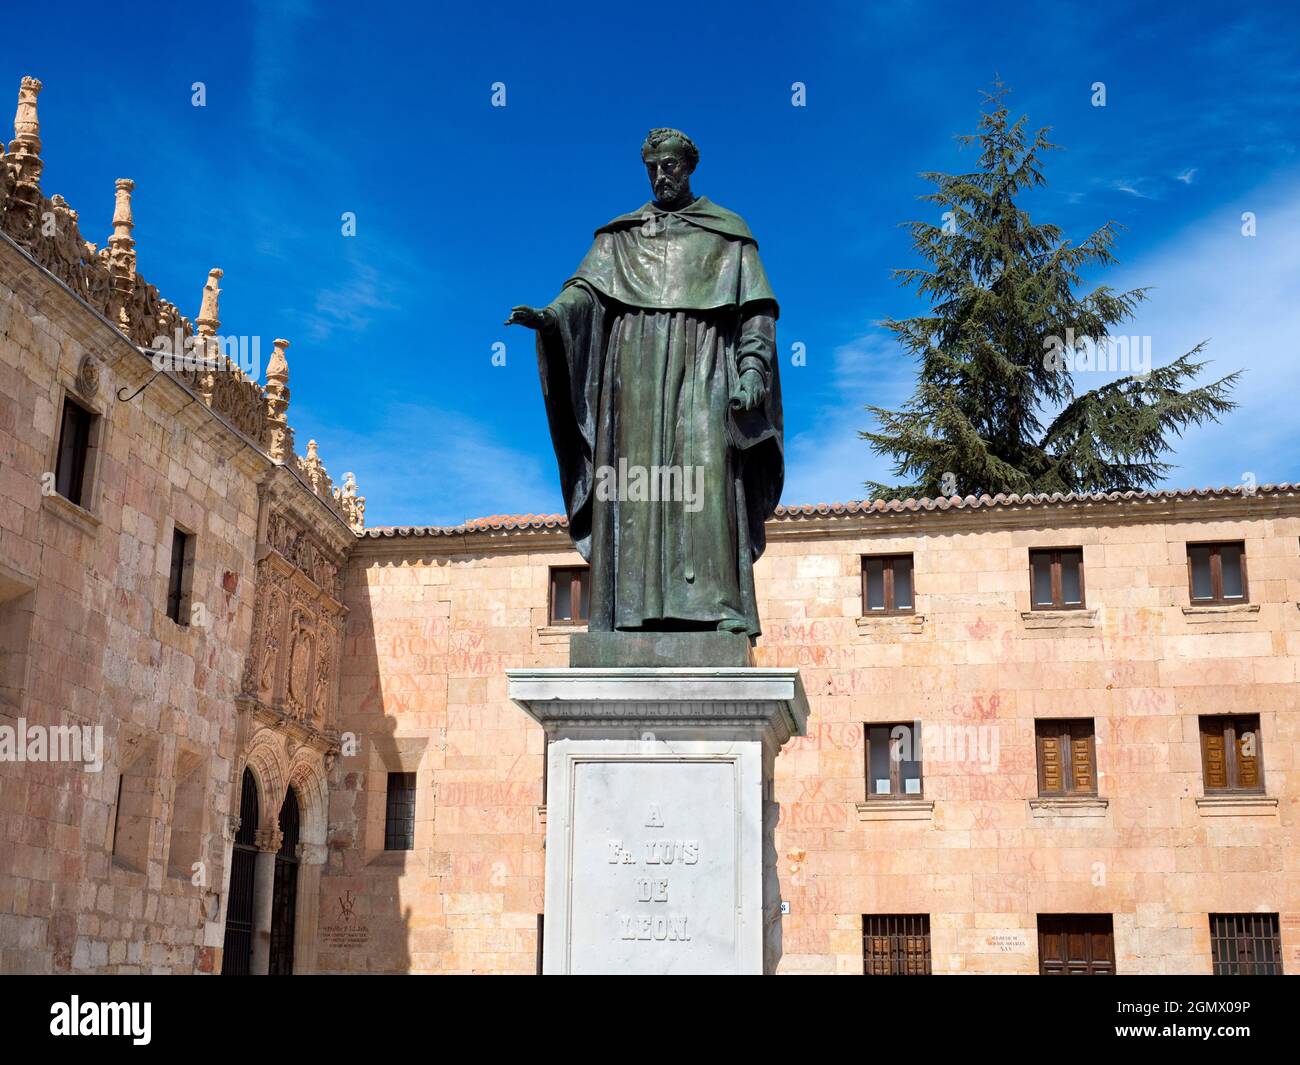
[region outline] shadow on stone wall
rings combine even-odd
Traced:
[[[318,953],[320,973],[406,974],[411,971],[412,904],[402,899],[403,883],[422,875],[416,851],[384,851],[384,821],[388,772],[417,772],[417,819],[432,801],[426,770],[421,774],[419,764],[426,742],[397,737],[398,718],[385,710],[371,598],[364,583],[350,581],[343,594],[349,610],[340,671],[339,728],[343,734],[343,751],[331,769],[326,865],[321,878]]]

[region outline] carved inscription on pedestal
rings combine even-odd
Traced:
[[[735,765],[727,761],[578,761],[574,774],[574,842],[572,895],[572,971],[576,973],[711,973],[736,971],[737,903]]]

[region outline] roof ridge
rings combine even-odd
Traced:
[[[830,515],[850,515],[870,513],[907,513],[1092,502],[1147,501],[1235,497],[1248,498],[1259,495],[1300,490],[1300,483],[1283,482],[1276,484],[1101,492],[1039,493],[954,496],[803,504],[777,505],[773,520],[793,520]],[[461,535],[491,531],[567,528],[568,522],[565,514],[500,514],[468,519],[456,526],[371,526],[362,535],[371,538]]]

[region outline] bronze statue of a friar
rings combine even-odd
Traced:
[[[748,226],[739,216],[692,192],[690,180],[700,155],[690,138],[676,129],[652,129],[641,148],[654,199],[598,228],[591,250],[547,307],[515,306],[507,322],[536,329],[541,381],[573,542],[591,567],[590,631],[673,632],[704,630],[760,635],[752,566],[765,547],[764,523],[778,504],[784,477],[782,414],[774,333],[779,309]]]

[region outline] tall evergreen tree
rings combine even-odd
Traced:
[[[1104,285],[1085,295],[1075,294],[1085,267],[1111,264],[1118,225],[1108,222],[1077,246],[1064,239],[1058,226],[1034,223],[1015,201],[1022,191],[1045,184],[1040,157],[1053,148],[1046,128],[1028,134],[1025,115],[1012,122],[1003,99],[1007,91],[999,82],[990,93],[976,133],[958,139],[979,148],[978,170],[967,174],[924,173],[937,189],[921,198],[945,210],[944,223],[910,222],[914,248],[932,265],[896,271],[895,276],[931,302],[931,314],[884,323],[919,362],[916,391],[899,411],[870,406],[879,429],[860,433],[877,453],[890,457],[903,485],[866,484],[873,498],[1007,493],[1112,491],[1153,488],[1172,467],[1161,458],[1170,451],[1170,436],[1234,408],[1229,395],[1238,373],[1201,387],[1188,387],[1206,363],[1197,359],[1204,344],[1148,374],[1126,376],[1082,394],[1076,393],[1071,368],[1094,350],[1077,337],[1104,343],[1112,327],[1129,318],[1148,290],[1113,291]]]

